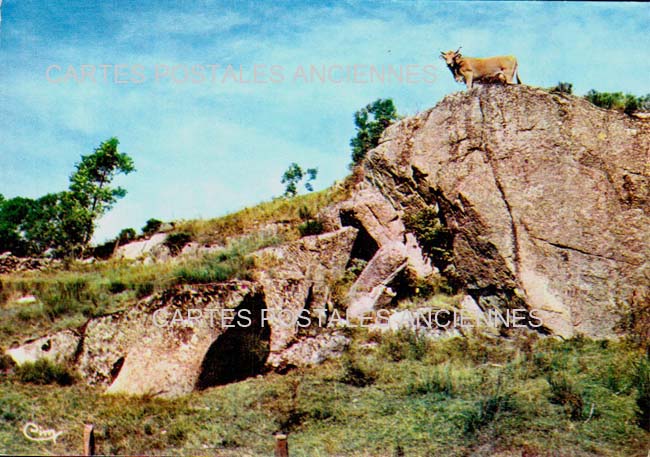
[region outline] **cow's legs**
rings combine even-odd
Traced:
[[[465,80],[467,88],[469,91],[472,87],[473,77],[471,72],[462,73]]]

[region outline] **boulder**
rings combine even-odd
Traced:
[[[114,257],[119,259],[136,260],[143,260],[147,262],[170,260],[171,253],[164,243],[167,237],[167,233],[156,233],[149,238],[144,240],[136,241],[118,247]]]
[[[650,276],[650,158],[650,123],[620,113],[601,109],[580,98],[555,94],[524,86],[485,85],[447,97],[434,108],[397,123],[387,129],[379,146],[369,153],[364,165],[367,182],[379,190],[398,213],[412,214],[428,206],[438,206],[453,237],[453,264],[459,277],[476,301],[486,294],[504,301],[519,302],[537,311],[548,331],[566,337],[579,333],[597,337],[610,337],[617,317],[611,310]]]
[[[322,363],[327,360],[340,357],[348,347],[350,343],[350,339],[339,332],[325,332],[312,337],[304,337],[299,339],[291,345],[282,351],[272,354],[269,358],[268,364],[274,368],[291,367],[301,367],[317,365]]]
[[[303,309],[313,310],[326,308],[330,293],[328,284],[342,276],[349,261],[351,253],[358,231],[352,227],[345,227],[334,232],[305,237],[293,242],[260,250],[254,254],[258,268],[255,278],[263,288],[267,305],[269,309],[269,320],[272,328],[271,341],[271,352],[277,352],[285,348],[296,335],[296,329],[292,322]]]
[[[66,363],[74,360],[80,341],[80,336],[74,332],[69,330],[65,330],[55,334],[46,336],[26,342],[21,346],[9,349],[6,352],[18,366],[28,362],[33,363],[40,359],[45,359],[57,363]]]

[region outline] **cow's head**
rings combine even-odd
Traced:
[[[457,61],[461,56],[460,51],[460,47],[455,51],[451,50],[446,52],[441,52],[441,56],[440,56],[444,61],[445,59],[446,64],[450,67],[457,65]]]

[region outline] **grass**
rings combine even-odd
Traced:
[[[173,263],[163,263],[146,265],[134,262],[116,260],[94,264],[72,264],[69,270],[55,270],[47,272],[31,272],[0,276],[0,346],[8,346],[23,339],[66,328],[78,327],[91,317],[98,316],[129,307],[139,299],[177,284],[216,282],[235,278],[248,279],[254,266],[249,254],[258,249],[280,243],[283,239],[273,236],[268,237],[251,235],[239,239],[218,252],[194,258],[190,258]],[[31,293],[39,300],[30,304],[17,303],[16,298]]]
[[[327,206],[345,199],[350,196],[350,183],[354,176],[339,184],[318,192],[313,192],[291,198],[278,198],[239,211],[222,217],[206,220],[179,221],[175,226],[175,231],[189,233],[196,242],[203,243],[224,243],[230,238],[260,231],[267,224],[275,223],[286,226],[282,235],[288,238],[298,238],[300,235],[298,227],[308,215],[312,217]]]
[[[98,451],[105,453],[143,453],[245,455],[272,455],[274,432],[288,431],[291,456],[364,455],[393,456],[400,450],[407,456],[462,456],[482,449],[484,453],[509,451],[518,455],[525,449],[531,455],[559,455],[646,456],[650,434],[640,427],[637,403],[643,385],[638,385],[638,364],[643,355],[627,343],[605,343],[584,339],[562,341],[521,336],[507,339],[456,338],[432,342],[423,355],[412,353],[396,362],[383,355],[384,337],[371,336],[359,330],[354,332],[351,356],[310,369],[294,370],[285,375],[272,374],[196,393],[177,400],[144,399],[104,396],[97,390],[78,384],[66,387],[23,384],[12,374],[0,379],[0,450],[11,453],[79,453],[84,422],[96,425]],[[27,420],[64,432],[56,444],[32,443],[23,438],[20,430]],[[566,386],[553,387],[549,380],[563,378],[571,383],[570,392],[579,392],[583,399],[582,414],[578,419],[557,398]]]

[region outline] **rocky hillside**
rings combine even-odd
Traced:
[[[487,86],[448,96],[434,108],[391,126],[363,164],[363,176],[350,198],[327,207],[319,215],[326,232],[253,252],[255,268],[250,278],[219,283],[181,286],[144,298],[130,309],[91,319],[81,328],[45,336],[8,351],[17,363],[43,358],[72,361],[87,382],[107,386],[109,392],[172,396],[239,379],[271,369],[318,363],[345,350],[347,338],[332,327],[311,325],[303,328],[283,322],[282,311],[295,315],[305,310],[330,322],[339,312],[350,320],[382,307],[392,307],[413,292],[413,284],[442,276],[460,293],[457,305],[475,312],[521,307],[536,311],[544,324],[540,331],[566,337],[580,333],[596,337],[613,336],[614,309],[636,289],[647,285],[650,272],[650,123],[614,112],[602,110],[580,99],[521,86]],[[234,317],[244,310],[256,317],[265,309],[270,319],[240,329],[237,320],[205,319],[207,309]],[[362,265],[362,271],[342,293],[338,285],[352,265]],[[392,328],[405,315],[396,313],[380,331]],[[189,310],[202,316],[193,323]]]

